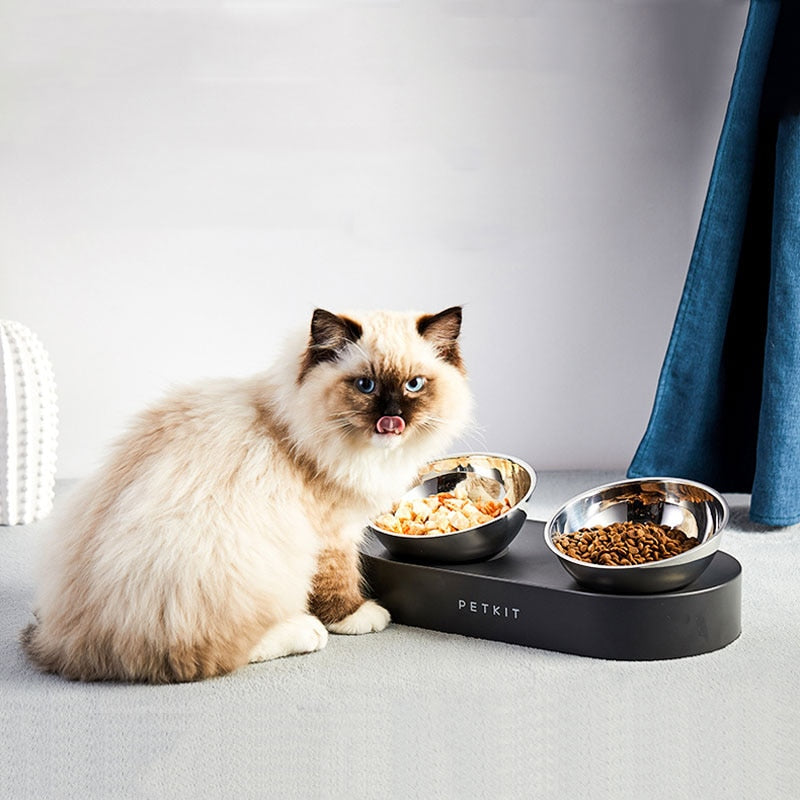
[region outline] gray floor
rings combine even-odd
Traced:
[[[33,559],[44,524],[0,529],[0,721],[0,798],[394,798],[646,798],[651,799],[800,798],[800,615],[800,527],[767,530],[748,522],[746,496],[729,496],[733,516],[722,547],[743,566],[742,636],[715,653],[670,661],[642,662],[603,661],[393,625],[382,633],[359,637],[333,637],[323,652],[248,667],[231,676],[198,684],[161,687],[75,684],[34,672],[23,658],[15,638],[30,616]],[[545,518],[570,496],[619,475],[583,472],[542,474],[535,495],[535,512]]]

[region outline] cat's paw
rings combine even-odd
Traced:
[[[359,634],[382,631],[390,623],[390,615],[387,610],[372,600],[366,600],[357,610],[341,620],[327,624],[328,630],[336,634]]]
[[[309,614],[301,614],[278,623],[269,629],[251,653],[249,659],[250,663],[265,661],[289,655],[314,652],[325,647],[328,637],[328,631],[318,618]]]

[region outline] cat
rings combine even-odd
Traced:
[[[457,305],[435,314],[383,311],[341,315],[317,308],[309,324],[268,371],[247,379],[210,381],[177,391],[138,416],[129,432],[117,442],[105,467],[78,488],[58,519],[45,550],[33,624],[21,633],[22,646],[37,668],[73,679],[161,683],[191,681],[226,674],[246,664],[322,649],[331,633],[356,634],[383,630],[391,619],[387,610],[363,594],[358,548],[367,519],[388,507],[415,482],[420,467],[443,451],[470,424],[473,402],[459,345],[463,309]]]

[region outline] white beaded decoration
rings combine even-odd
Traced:
[[[58,425],[56,387],[51,362],[42,344],[33,332],[18,322],[0,320],[0,525],[26,524],[44,518],[52,509],[54,497]]]

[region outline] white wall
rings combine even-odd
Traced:
[[[35,329],[53,358],[60,395],[59,477],[78,477],[96,464],[131,413],[172,384],[208,375],[247,374],[266,366],[286,328],[306,319],[317,304],[333,310],[374,307],[433,310],[457,303],[466,305],[463,345],[477,398],[484,448],[520,455],[539,468],[626,468],[644,429],[691,252],[746,16],[747,3],[693,0],[439,0],[428,2],[226,2],[210,0],[15,0],[0,5],[0,315]]]

